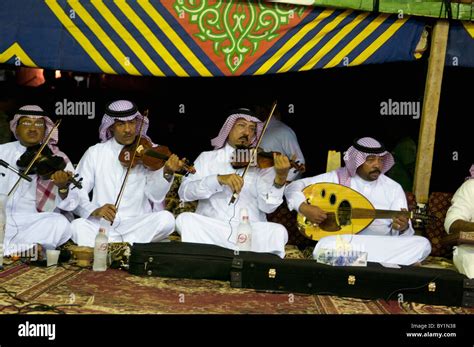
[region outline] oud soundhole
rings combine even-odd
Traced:
[[[337,200],[336,196],[335,194],[331,194],[329,200],[329,201],[331,205],[335,205],[335,204]]]
[[[352,208],[350,203],[346,200],[343,200],[338,207],[337,213],[338,215],[338,219],[339,225],[343,226],[351,224]]]

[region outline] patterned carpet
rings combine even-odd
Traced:
[[[231,288],[228,282],[205,280],[195,280],[132,276],[124,271],[110,269],[103,273],[79,268],[72,265],[46,268],[29,266],[17,262],[7,266],[0,274],[0,312],[5,313],[52,312],[45,309],[52,308],[68,313],[79,314],[147,314],[151,313],[178,314],[203,314],[207,313],[224,314],[233,313],[256,314],[431,314],[473,314],[474,309],[406,303],[399,305],[397,301],[367,300],[329,296],[290,294],[278,294]]]

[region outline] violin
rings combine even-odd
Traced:
[[[43,150],[41,154],[36,160],[27,175],[36,174],[44,180],[50,179],[52,174],[65,169],[67,164],[63,157],[54,155],[50,148],[46,146]],[[16,164],[21,171],[25,170],[36,155],[40,145],[37,145],[26,148],[28,149],[21,155]],[[77,174],[68,178],[68,182],[73,184],[76,188],[82,189],[82,183],[81,185],[82,178],[79,180],[74,179],[79,176]]]
[[[238,169],[246,167],[249,163],[262,169],[274,166],[274,162],[273,153],[280,154],[282,153],[273,151],[269,152],[264,151],[263,149],[259,147],[256,154],[254,148],[237,148],[232,159],[236,159],[230,163],[234,169]],[[305,165],[298,162],[290,159],[290,164],[292,168],[301,173],[304,173],[306,170]]]
[[[139,164],[152,171],[155,171],[161,169],[172,154],[173,154],[167,146],[159,145],[154,146],[148,139],[141,137],[139,140],[138,147],[136,141],[132,144],[123,147],[119,155],[119,161],[123,166],[127,167],[131,164],[132,168]],[[188,164],[186,160],[183,168],[186,174],[196,172],[194,167]],[[133,151],[136,146],[136,150],[135,157],[132,164],[131,162],[133,155]]]

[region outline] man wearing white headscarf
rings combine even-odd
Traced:
[[[79,245],[93,247],[100,224],[100,220],[114,223],[108,229],[109,242],[119,242],[140,243],[157,242],[165,239],[173,232],[175,223],[174,217],[170,212],[163,210],[157,212],[157,206],[161,206],[172,184],[174,177],[174,172],[182,169],[183,163],[175,154],[170,156],[163,168],[152,172],[141,165],[133,167],[128,178],[118,210],[115,206],[115,202],[119,194],[127,169],[119,162],[119,155],[124,146],[133,144],[139,132],[141,123],[143,124],[141,133],[142,137],[149,139],[146,135],[149,123],[148,118],[143,117],[132,102],[125,100],[119,100],[111,103],[107,106],[99,131],[101,142],[91,147],[87,150],[78,164],[77,171],[83,179],[81,197],[76,203],[75,213],[81,217],[71,223],[73,241]],[[92,201],[87,195],[92,191]]]
[[[17,187],[12,192],[5,205],[6,219],[4,245],[5,255],[23,254],[37,244],[41,245],[45,249],[54,249],[67,241],[71,234],[69,221],[60,211],[61,206],[65,202],[61,199],[74,194],[69,192],[69,185],[68,181],[74,169],[66,155],[57,148],[58,130],[54,129],[48,143],[43,152],[49,151],[52,155],[61,157],[66,164],[65,171],[57,170],[49,178],[41,177],[34,173],[35,165],[30,172],[31,183],[22,178]],[[19,178],[17,174],[5,167],[7,164],[17,170],[29,164],[21,165],[20,157],[29,150],[36,149],[45,141],[48,135],[54,128],[53,122],[39,106],[33,105],[27,105],[20,108],[16,113],[10,123],[10,128],[17,141],[0,145],[0,157],[3,166],[0,167],[0,194],[8,194],[15,185]]]
[[[185,201],[199,201],[196,213],[183,213],[178,216],[176,222],[177,229],[180,233],[183,242],[187,242],[213,244],[230,249],[238,249],[237,242],[237,230],[241,208],[246,208],[252,229],[251,244],[251,251],[275,253],[282,258],[285,254],[284,248],[288,238],[287,231],[281,224],[267,222],[266,214],[274,211],[282,202],[284,187],[290,167],[289,159],[283,155],[274,155],[275,166],[264,169],[251,167],[244,178],[241,177],[243,169],[235,169],[230,163],[236,159],[235,149],[255,145],[262,131],[263,123],[258,119],[247,109],[238,109],[231,112],[218,136],[211,141],[214,150],[201,153],[194,163],[196,173],[184,178],[179,190],[179,197]],[[238,197],[234,203],[229,204],[234,192],[239,193]]]
[[[341,184],[351,188],[365,196],[377,209],[390,210],[407,210],[407,204],[406,196],[400,185],[384,174],[394,165],[394,158],[376,139],[365,137],[355,141],[344,155],[345,167],[320,175],[295,181],[287,187],[285,194],[290,210],[301,212],[311,223],[320,224],[328,217],[323,210],[316,206],[312,206],[306,203],[306,199],[302,191],[306,187],[313,184],[325,182]],[[414,231],[409,220],[403,217],[392,219],[375,219],[371,225],[356,235],[342,235],[343,239],[368,253],[368,261],[374,262],[410,265],[424,260],[431,253],[431,245],[426,238],[419,236],[414,236]],[[317,244],[313,253],[314,257],[320,249],[334,249],[336,244],[336,236],[323,237]]]

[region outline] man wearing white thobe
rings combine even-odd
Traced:
[[[467,232],[474,232],[474,165],[471,166],[471,176],[461,185],[452,198],[452,204],[447,212],[444,226],[447,233],[454,234],[462,231]],[[467,244],[461,244],[456,246],[453,253],[453,261],[459,271],[465,274],[470,278],[474,278],[474,246]]]
[[[264,151],[275,151],[285,155],[299,164],[305,165],[305,159],[298,142],[295,132],[287,125],[280,120],[281,116],[278,110],[275,109],[273,116],[268,125],[265,135],[262,139],[260,146]],[[256,109],[259,114],[259,119],[264,120],[268,117],[270,109],[261,107]],[[292,181],[300,177],[301,173],[295,169],[291,168],[288,177],[288,181]]]
[[[226,121],[218,136],[211,141],[216,150],[200,153],[194,164],[197,173],[184,178],[179,189],[179,197],[185,201],[199,201],[196,213],[183,213],[178,216],[176,222],[177,230],[181,235],[182,241],[188,242],[212,244],[231,249],[238,249],[236,233],[240,218],[240,211],[242,207],[247,209],[252,230],[251,240],[251,251],[275,253],[282,258],[285,254],[284,248],[289,236],[284,226],[266,221],[266,214],[274,211],[282,202],[284,187],[290,166],[288,158],[283,155],[274,155],[275,166],[264,169],[253,167],[249,169],[243,180],[241,176],[243,169],[234,169],[231,164],[235,156],[235,148],[241,146],[246,147],[255,143],[262,130],[262,122],[255,118],[248,109],[238,109],[231,114]],[[239,194],[235,203],[229,204],[234,191]]]
[[[5,207],[6,220],[4,241],[3,239],[5,255],[24,254],[35,245],[40,245],[45,249],[54,249],[67,241],[71,237],[70,224],[67,218],[59,212],[63,198],[70,194],[67,181],[71,175],[62,170],[58,170],[48,178],[43,179],[34,174],[27,175],[32,179],[31,183],[23,178],[7,200]],[[44,141],[55,125],[39,106],[33,105],[27,105],[19,108],[10,124],[10,129],[18,140],[13,142],[0,145],[0,159],[18,170],[17,162],[29,147],[37,146]],[[8,194],[18,180],[19,176],[7,168],[0,166],[0,194]],[[56,145],[58,141],[58,132],[56,128],[50,137],[47,147],[54,155],[62,157],[67,164],[65,170],[73,172],[74,168],[65,154],[59,151]],[[31,171],[35,169],[34,165]]]
[[[73,241],[79,245],[93,247],[100,224],[106,221],[114,223],[108,229],[109,242],[119,242],[140,243],[157,242],[165,239],[173,232],[175,223],[174,216],[168,211],[153,212],[155,207],[162,204],[173,182],[174,172],[182,168],[183,164],[175,155],[170,156],[164,167],[156,171],[151,171],[145,168],[140,164],[131,169],[119,206],[118,211],[114,204],[119,194],[127,169],[119,161],[119,155],[124,146],[133,144],[140,129],[140,122],[144,122],[142,128],[142,136],[148,139],[146,134],[148,127],[148,118],[143,117],[132,102],[125,100],[119,100],[108,105],[99,131],[102,142],[91,147],[87,150],[78,164],[77,171],[83,179],[82,183],[83,187],[80,198],[75,201],[71,201],[71,205],[77,206],[73,212],[83,218],[75,219],[71,224]],[[92,200],[86,195],[92,191]]]
[[[320,224],[328,217],[325,212],[318,207],[307,204],[306,199],[302,191],[306,186],[323,182],[342,184],[351,188],[365,196],[373,205],[376,209],[393,210],[407,210],[407,203],[405,193],[398,183],[384,175],[393,165],[394,161],[392,155],[375,139],[366,137],[358,140],[347,151],[344,158],[346,166],[337,170],[320,175],[295,181],[286,188],[285,194],[290,210],[295,210],[303,214],[311,223]],[[375,219],[371,225],[356,235],[342,235],[343,239],[352,244],[356,250],[363,250],[368,253],[368,261],[374,262],[410,265],[424,260],[431,253],[431,245],[426,238],[419,236],[414,236],[414,231],[408,219],[403,217],[392,219]],[[319,249],[336,249],[336,236],[330,236],[319,239],[312,256],[316,256]]]

